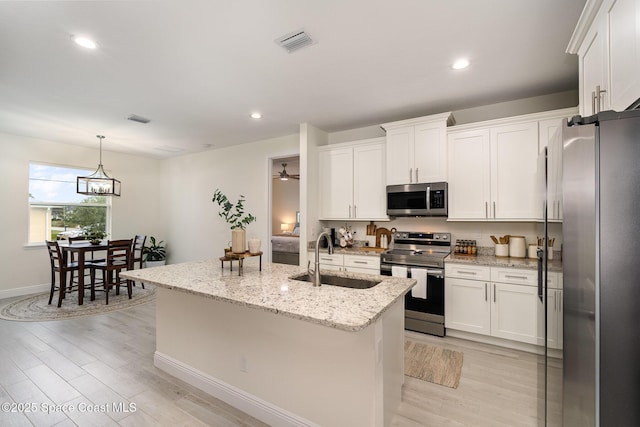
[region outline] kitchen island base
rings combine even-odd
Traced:
[[[157,293],[157,344],[155,366],[271,425],[287,426],[314,425],[350,425],[383,426],[389,424],[401,400],[401,390],[404,379],[404,307],[402,298],[387,308],[375,322],[355,333],[293,318],[284,315],[170,289],[158,288]]]

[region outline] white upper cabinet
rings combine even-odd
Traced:
[[[354,210],[352,218],[374,219],[387,217],[386,212],[385,161],[385,143],[381,138],[378,142],[366,144],[358,145],[353,148],[353,200]]]
[[[537,217],[536,202],[538,143],[538,123],[533,121],[502,126],[486,127],[460,132],[450,132],[448,139],[449,147],[449,219],[486,220],[500,219],[505,220],[532,220]]]
[[[609,109],[620,111],[625,109],[640,97],[640,23],[640,0],[588,0],[567,49],[569,53],[578,53],[579,60],[580,114],[589,115]]]
[[[490,132],[491,174],[491,207],[490,217],[496,219],[536,219],[536,207],[538,143],[538,121],[527,122],[491,128]]]
[[[326,146],[319,149],[320,191],[320,220],[337,219],[388,220],[386,212],[385,161],[385,138],[375,138],[362,141]]]
[[[624,110],[640,97],[640,0],[616,0],[604,2],[608,34],[609,78],[609,84],[611,93],[610,102],[610,107],[617,111]]]
[[[490,142],[490,129],[478,129],[461,132],[451,132],[448,136],[449,176],[448,183],[449,197],[448,195],[449,219],[489,219],[489,202],[491,197]]]
[[[561,111],[561,116],[554,118],[539,121],[539,149],[541,153],[546,146],[548,148],[547,157],[547,216],[550,221],[562,221],[562,154],[563,150],[562,143],[562,125],[572,116],[578,114],[578,109],[566,109]],[[542,218],[542,203],[539,208],[540,210],[540,218]],[[540,169],[538,172],[543,173]]]
[[[386,142],[387,148],[386,168],[387,174],[386,185],[438,182],[447,180],[447,149],[446,136],[447,126],[454,123],[451,113],[445,113],[436,115],[383,124],[382,126],[387,132]]]
[[[319,151],[321,215],[324,218],[349,218],[352,209],[353,201],[353,147],[335,148]]]
[[[541,147],[549,144],[555,134],[558,139],[562,122],[577,112],[576,108],[570,108],[452,127],[448,129],[448,146],[449,220],[504,220],[508,221],[535,220],[541,218],[542,208],[538,158]],[[556,156],[553,160],[552,167],[555,174],[552,178],[556,183],[561,177],[557,169],[561,164],[561,157]],[[561,202],[556,197],[554,206],[555,212],[561,209]],[[553,187],[554,197],[561,193],[559,188]],[[556,152],[562,146],[553,145]]]

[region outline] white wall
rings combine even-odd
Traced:
[[[307,265],[307,252],[303,249],[306,242],[315,239],[321,227],[319,220],[319,164],[317,148],[328,144],[328,134],[320,129],[305,123],[300,125],[300,184],[301,192],[300,196],[301,216],[301,229],[300,240],[301,244],[300,257],[300,265]]]
[[[0,257],[0,269],[3,273],[3,279],[0,283],[0,298],[34,292],[50,285],[50,267],[46,245],[28,246],[28,181],[30,161],[96,169],[99,159],[98,148],[88,148],[0,133],[0,169],[2,178],[0,182],[0,199],[2,203]],[[112,238],[132,238],[136,234],[162,235],[163,231],[163,211],[159,198],[160,189],[158,185],[161,160],[112,152],[103,150],[103,164],[110,174],[122,182],[122,196],[113,198],[112,213]]]
[[[299,146],[299,135],[292,135],[177,157],[164,160],[162,168],[163,191],[162,198],[167,220],[165,238],[170,253],[168,262],[173,263],[206,259],[222,256],[223,250],[231,239],[230,227],[218,214],[220,207],[212,202],[212,196],[218,187],[235,205],[240,195],[245,195],[245,212],[253,214],[258,220],[247,227],[247,238],[256,237],[262,240],[263,261],[269,260],[269,234],[270,214],[268,210],[269,205],[270,157],[285,157],[298,152]],[[257,262],[257,259],[249,259],[244,262]]]
[[[451,111],[458,125],[472,123],[501,118],[573,107],[578,106],[578,90],[567,91],[487,105]],[[328,143],[333,144],[386,136],[385,131],[378,125],[364,127],[328,133]],[[446,110],[422,114],[426,116],[438,113]],[[402,119],[409,119],[414,117],[406,117]]]

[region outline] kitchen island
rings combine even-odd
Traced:
[[[261,272],[257,266],[246,265],[243,277],[235,275],[227,269],[222,269],[216,259],[124,272],[123,277],[157,286],[156,337],[155,366],[272,425],[355,425],[378,426],[388,425],[400,401],[404,374],[404,297],[416,280],[356,274],[347,275],[358,278],[378,278],[381,283],[369,289],[355,289],[326,285],[314,288],[310,283],[289,279],[303,270],[296,266],[273,264],[264,265]]]

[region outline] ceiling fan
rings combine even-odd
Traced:
[[[300,179],[298,174],[289,175],[286,170],[287,163],[282,163],[283,169],[278,175],[274,176],[274,179],[278,178],[283,181],[287,181],[289,179],[294,179],[298,180]]]

